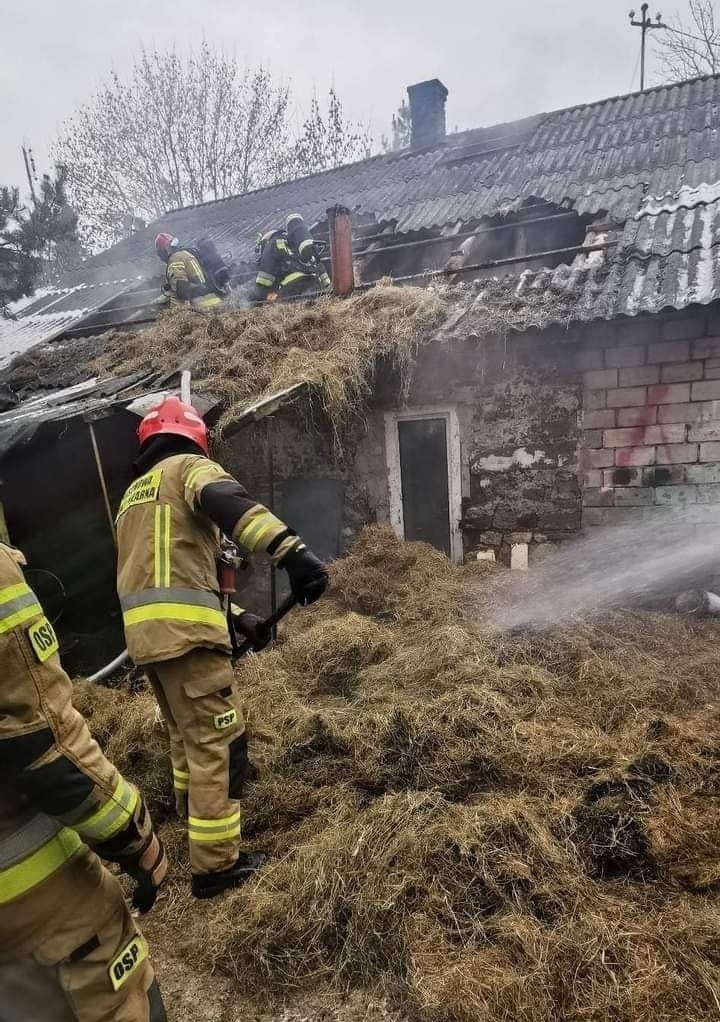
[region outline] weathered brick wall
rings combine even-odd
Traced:
[[[658,521],[690,505],[689,519],[699,523],[715,514],[706,505],[720,504],[720,325],[712,308],[688,315],[650,318],[617,326],[614,335],[606,329],[603,336],[589,329],[576,355],[576,365],[583,373],[584,388],[582,422],[584,527]]]

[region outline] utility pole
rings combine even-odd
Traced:
[[[35,189],[36,171],[32,150],[29,146],[25,147],[24,143],[21,147],[28,183],[34,206],[37,206],[37,197]]]
[[[669,27],[663,23],[661,13],[657,13],[655,23],[647,14],[649,3],[643,3],[641,7],[641,20],[635,20],[636,11],[632,10],[629,13],[631,26],[641,28],[641,82],[640,80],[641,91],[645,92],[646,38],[648,31],[659,29],[666,29]]]

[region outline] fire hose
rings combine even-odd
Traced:
[[[291,594],[265,619],[258,624],[258,631],[265,636],[269,637],[275,627],[287,614],[291,610],[297,605],[297,599]],[[237,662],[242,656],[252,651],[254,647],[251,639],[247,639],[243,642],[238,644],[233,643],[234,647],[233,655],[232,659],[233,663]]]
[[[281,603],[275,611],[259,624],[258,630],[267,635],[272,632],[273,628],[285,617],[288,612],[296,606],[297,602],[294,596],[290,596]],[[94,683],[105,679],[125,663],[129,655],[125,648],[117,657],[86,679]],[[244,655],[252,651],[253,645],[251,641],[247,639],[238,645],[234,644],[234,650],[232,659],[234,663]]]

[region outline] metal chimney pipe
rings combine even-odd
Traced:
[[[331,270],[331,275],[334,293],[339,296],[346,296],[350,294],[354,287],[353,248],[352,241],[352,228],[349,208],[339,205],[327,209],[329,231]]]

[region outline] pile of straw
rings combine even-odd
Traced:
[[[632,611],[539,634],[503,635],[490,631],[483,611],[506,586],[507,574],[490,566],[457,568],[424,544],[402,544],[384,527],[366,529],[350,556],[334,565],[332,593],[314,609],[294,613],[276,649],[244,661],[237,674],[248,704],[253,756],[261,772],[243,800],[248,845],[268,850],[271,861],[249,885],[210,904],[191,904],[183,884],[158,912],[150,933],[155,941],[183,936],[186,953],[238,979],[244,992],[262,997],[306,989],[363,989],[390,996],[405,1012],[432,1022],[703,1022],[720,1014],[720,898],[720,706],[717,699],[718,624]],[[83,700],[111,750],[158,805],[160,770],[148,696],[84,691]],[[168,825],[174,855],[185,854],[180,828]]]
[[[345,300],[329,298],[309,303],[292,303],[224,312],[206,318],[184,307],[164,313],[152,328],[135,334],[120,333],[109,336],[99,365],[117,375],[144,369],[173,371],[180,367],[192,369],[195,385],[222,399],[224,409],[219,428],[229,425],[253,402],[300,383],[308,383],[337,432],[350,413],[370,395],[377,361],[385,360],[399,371],[401,388],[407,386],[417,347],[428,339],[431,328],[441,320],[446,302],[438,289],[400,288],[381,284]]]

